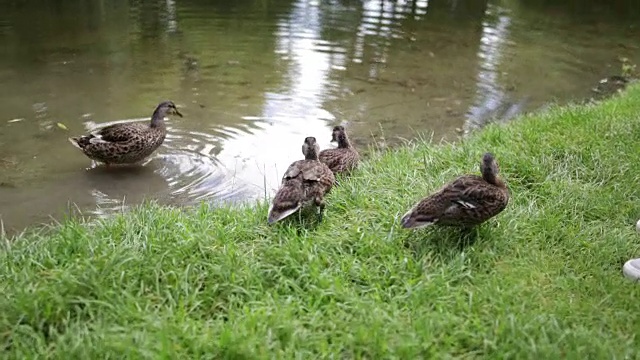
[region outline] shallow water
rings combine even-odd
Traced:
[[[323,148],[330,146],[330,128],[343,123],[361,150],[368,144],[393,144],[400,139],[433,132],[434,139],[455,139],[460,131],[475,128],[493,120],[505,121],[522,112],[536,109],[552,101],[564,102],[593,96],[591,89],[604,77],[620,73],[619,57],[640,61],[640,18],[635,1],[566,1],[561,5],[541,0],[465,1],[454,0],[384,1],[336,1],[288,0],[276,1],[178,1],[73,0],[40,2],[9,2],[0,14],[0,216],[9,232],[79,209],[83,214],[104,216],[149,198],[172,204],[250,200],[272,195],[289,163],[301,157],[302,138],[315,135]],[[169,134],[163,146],[141,167],[115,171],[97,167],[68,142],[66,138],[115,121],[148,120],[156,105],[166,98],[177,103],[185,117],[167,119]]]

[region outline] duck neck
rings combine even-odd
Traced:
[[[485,181],[499,187],[505,187],[504,183],[503,182],[497,175],[497,174],[490,169],[485,169],[482,175]]]
[[[319,160],[318,155],[316,151],[312,149],[310,149],[306,152],[305,156],[305,160]]]
[[[350,148],[351,146],[350,142],[346,134],[343,133],[338,136],[338,148]]]
[[[150,126],[152,128],[163,128],[165,125],[164,120],[165,114],[166,116],[165,111],[159,110],[161,109],[156,109],[153,114],[151,119]]]

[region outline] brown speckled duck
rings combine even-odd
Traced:
[[[182,115],[177,109],[174,103],[170,101],[164,101],[158,105],[153,114],[149,124],[138,123],[120,123],[111,125],[98,130],[90,134],[77,137],[70,137],[69,141],[78,148],[88,157],[93,160],[104,163],[108,166],[112,164],[133,164],[143,160],[154,152],[164,141],[166,134],[166,127],[163,118],[168,114]]]
[[[328,166],[335,175],[340,173],[348,175],[357,167],[360,158],[357,150],[351,144],[343,126],[334,126],[332,133],[332,142],[337,142],[338,147],[333,149],[325,149],[319,153],[319,160]]]
[[[281,185],[275,195],[268,213],[268,223],[271,224],[283,219],[307,206],[317,206],[319,209],[319,220],[322,220],[323,213],[325,205],[323,198],[331,189],[335,182],[335,177],[329,168],[324,164],[318,160],[319,146],[314,137],[306,137],[301,149],[306,159],[295,161],[289,166],[282,179]]]
[[[509,192],[504,182],[497,175],[500,169],[492,153],[485,153],[480,167],[482,176],[472,175],[463,175],[449,183],[435,193],[423,199],[402,217],[401,223],[404,228],[421,228],[436,224],[443,226],[459,226],[467,228],[480,224],[502,212],[507,206],[509,199]]]

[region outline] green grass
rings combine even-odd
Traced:
[[[640,86],[617,97],[597,105],[563,107],[526,117],[506,126],[491,126],[456,145],[430,145],[421,140],[390,152],[374,153],[358,172],[330,194],[324,223],[307,228],[293,221],[270,227],[266,224],[267,203],[252,209],[216,209],[205,206],[183,210],[146,205],[126,215],[90,224],[68,221],[46,234],[31,234],[6,243],[0,259],[0,350],[6,358],[222,358],[245,359],[280,358],[446,358],[617,359],[639,357],[640,311],[640,287],[622,277],[621,264],[640,253],[640,237],[633,227],[640,214]],[[513,196],[505,212],[480,227],[478,239],[471,245],[461,241],[458,230],[437,228],[413,232],[399,228],[399,217],[417,200],[459,174],[478,171],[479,159],[485,150],[495,153]]]

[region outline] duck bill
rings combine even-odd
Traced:
[[[174,108],[174,110],[175,114],[181,117],[183,117],[183,115],[176,109],[178,108]]]

